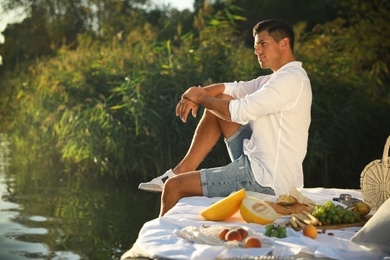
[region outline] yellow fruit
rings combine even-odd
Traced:
[[[241,215],[246,222],[251,223],[256,223],[264,225],[270,223],[272,223],[277,217],[278,216],[276,211],[264,201],[257,198],[251,197],[247,197],[243,199],[241,203],[240,210]]]
[[[241,190],[230,195],[213,204],[199,213],[207,220],[214,221],[222,221],[232,216],[233,215],[239,210],[241,202],[245,197],[246,195],[245,189],[241,189]]]
[[[303,228],[303,233],[304,235],[313,239],[315,239],[318,233],[317,228],[315,227],[311,224],[307,225]]]
[[[359,215],[364,216],[366,215],[371,211],[371,207],[366,203],[362,201],[360,201],[355,204],[356,210],[361,214]]]

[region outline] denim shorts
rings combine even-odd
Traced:
[[[202,169],[200,173],[203,195],[209,197],[226,197],[231,193],[239,190],[243,188],[248,191],[253,191],[266,194],[275,195],[275,193],[273,189],[269,187],[264,187],[258,184],[255,179],[251,169],[250,162],[247,156],[243,154],[243,143],[244,139],[249,139],[252,133],[252,130],[249,125],[242,125],[237,132],[227,139],[225,141],[228,151],[230,157],[232,162],[227,165],[220,167],[206,169]]]

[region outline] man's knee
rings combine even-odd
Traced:
[[[180,176],[181,174],[178,175],[170,178],[165,182],[164,187],[164,191],[162,192],[166,193],[166,195],[180,198],[189,196],[193,196],[202,195],[202,191],[200,181],[200,176],[199,172],[194,172],[191,174],[186,174],[186,176]]]
[[[173,190],[175,190],[175,186],[177,185],[177,181],[175,180],[176,178],[174,177],[172,177],[168,179],[167,180],[164,184],[164,190],[165,192],[169,192]]]
[[[164,193],[169,196],[179,197],[183,196],[182,193],[183,193],[182,188],[183,185],[179,179],[181,179],[175,176],[168,179],[164,184]]]

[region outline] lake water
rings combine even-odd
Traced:
[[[130,248],[135,241],[142,226],[146,222],[157,217],[159,212],[160,194],[148,193],[137,190],[138,183],[120,184],[109,181],[93,181],[82,178],[75,178],[73,174],[68,175],[54,165],[31,161],[25,155],[17,154],[10,149],[10,144],[6,135],[0,133],[0,260],[39,259],[87,259],[96,260],[119,259],[122,254]]]

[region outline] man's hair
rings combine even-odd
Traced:
[[[268,19],[270,20],[265,20],[258,23],[254,26],[253,31],[253,35],[254,37],[258,34],[263,31],[267,31],[270,36],[277,42],[285,38],[289,39],[291,51],[292,50],[294,49],[294,32],[292,27],[288,24],[282,20],[276,19]]]

